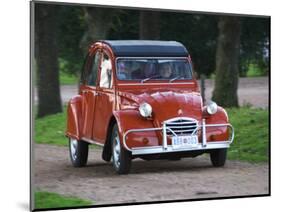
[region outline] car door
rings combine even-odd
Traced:
[[[101,66],[99,74],[99,80],[97,90],[96,103],[94,115],[95,122],[93,128],[93,135],[94,139],[103,143],[106,139],[107,129],[111,116],[112,118],[112,113],[115,101],[114,89],[113,88],[113,76],[112,69],[113,65],[112,60],[109,55],[106,51],[103,51],[102,56]]]
[[[97,78],[100,66],[101,58],[101,50],[97,50],[89,54],[85,65],[85,71],[84,69],[85,74],[82,85],[80,88],[81,93],[83,101],[82,104],[82,114],[83,126],[82,130],[83,134],[83,138],[86,140],[92,140],[92,132],[94,121],[94,114],[96,102],[97,88]]]

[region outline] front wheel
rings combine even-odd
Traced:
[[[210,154],[210,158],[213,166],[216,167],[220,167],[224,166],[226,160],[227,154],[227,149],[214,149],[216,150],[212,150]]]
[[[119,136],[117,123],[115,124],[112,131],[111,141],[112,147],[112,156],[113,166],[115,170],[118,174],[125,174],[129,173],[131,165],[131,153],[122,147]]]
[[[69,149],[71,161],[73,166],[76,167],[82,167],[86,165],[88,158],[88,143],[84,142],[85,141],[75,139],[73,138],[69,138]]]

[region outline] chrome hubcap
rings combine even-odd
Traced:
[[[70,141],[70,147],[72,159],[75,160],[77,159],[77,153],[78,143],[77,139],[75,139],[71,138]]]
[[[121,148],[120,144],[119,137],[117,134],[114,139],[113,154],[113,161],[116,167],[119,168],[120,164],[120,154]]]

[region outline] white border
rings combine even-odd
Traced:
[[[1,131],[2,135],[1,144],[1,178],[0,182],[1,192],[1,211],[27,211],[29,202],[29,101],[29,2],[22,0],[1,1],[0,13],[1,17],[1,84]],[[138,210],[140,211],[151,210],[171,211],[176,209],[178,211],[247,211],[268,211],[274,207],[279,208],[281,193],[280,176],[280,153],[281,145],[279,133],[280,129],[279,123],[280,97],[280,62],[281,18],[280,7],[277,0],[262,1],[262,0],[249,1],[241,0],[230,1],[216,0],[209,1],[203,0],[176,0],[170,1],[152,0],[137,0],[133,1],[129,0],[84,0],[80,1],[74,0],[68,0],[68,2],[115,5],[156,8],[168,8],[178,10],[183,9],[197,11],[222,12],[249,14],[271,15],[272,25],[272,41],[271,39],[272,55],[271,59],[272,86],[272,135],[271,139],[272,143],[272,197],[239,199],[176,203],[153,205],[145,205],[108,208],[101,208],[87,209],[82,211],[127,211]]]

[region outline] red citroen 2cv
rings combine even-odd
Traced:
[[[183,157],[194,157],[208,152],[213,166],[223,166],[225,162],[227,151],[234,138],[234,130],[229,121],[226,111],[213,102],[203,105],[198,85],[192,71],[191,58],[187,50],[181,43],[173,41],[111,40],[97,41],[90,46],[82,72],[79,93],[69,101],[67,112],[67,129],[66,134],[69,139],[69,146],[70,156],[73,166],[78,167],[86,165],[88,157],[88,144],[97,144],[103,146],[102,159],[108,162],[112,160],[113,166],[118,174],[125,174],[129,172],[132,158],[141,158],[146,160],[155,159],[166,159],[177,160]]]

